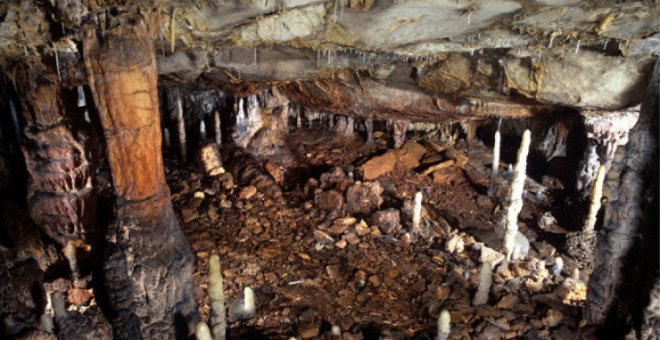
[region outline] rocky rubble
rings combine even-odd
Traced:
[[[442,308],[450,311],[453,326],[451,338],[497,338],[574,336],[579,329],[579,310],[575,308],[584,298],[584,282],[549,273],[557,253],[553,246],[530,239],[532,249],[527,259],[506,263],[496,237],[480,231],[472,235],[472,226],[482,225],[481,230],[493,230],[499,204],[476,192],[468,182],[435,184],[432,177],[422,172],[430,166],[453,158],[456,171],[467,177],[469,167],[480,167],[479,158],[467,157],[462,153],[472,148],[459,148],[425,163],[438,150],[418,143],[385,153],[411,155],[408,148],[420,151],[411,160],[412,167],[396,162],[393,170],[373,180],[361,181],[363,174],[353,166],[358,154],[332,153],[338,144],[319,143],[298,151],[333,165],[321,173],[307,177],[285,191],[256,163],[234,152],[228,167],[237,181],[224,187],[220,179],[177,171],[170,174],[176,206],[194,208],[199,217],[183,224],[197,258],[196,268],[205,268],[209,254],[218,253],[223,263],[226,296],[239,298],[244,287],[254,287],[257,299],[257,315],[245,323],[268,335],[287,334],[309,339],[331,337],[324,324],[338,325],[344,339],[361,339],[371,331],[396,338],[401,336],[434,337],[435,319]],[[473,306],[472,300],[478,284],[479,264],[487,262],[494,266],[488,304]],[[433,237],[427,238],[411,233],[412,195],[420,189],[425,193],[421,219]],[[196,294],[202,319],[208,317],[209,307],[205,291],[206,273],[202,270],[195,273]],[[234,322],[229,334],[241,334],[246,330]],[[527,204],[521,214],[544,214]],[[346,141],[345,147],[360,151],[359,141]],[[566,271],[575,268],[575,263],[568,261]]]

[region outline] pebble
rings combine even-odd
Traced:
[[[245,200],[252,198],[257,192],[257,188],[255,186],[251,185],[243,188],[239,193],[239,198]]]

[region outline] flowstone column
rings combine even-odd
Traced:
[[[106,287],[112,312],[111,318],[116,338],[129,339],[169,339],[190,335],[197,320],[193,293],[192,272],[193,259],[189,245],[180,229],[170,201],[170,193],[165,180],[161,148],[160,116],[158,110],[157,73],[153,45],[143,20],[130,18],[101,33],[94,29],[86,31],[83,43],[85,67],[106,139],[108,156],[115,192],[117,196],[115,219],[108,228],[104,268]]]
[[[605,183],[613,189],[611,201],[605,205],[603,228],[597,234],[594,270],[589,279],[586,309],[586,317],[590,323],[602,325],[610,330],[619,331],[631,326],[628,320],[641,319],[643,301],[640,297],[647,293],[658,274],[657,232],[658,224],[658,115],[660,108],[660,62],[656,62],[652,78],[647,89],[640,113],[639,120],[631,130],[622,169],[618,178],[610,179],[615,183]]]
[[[96,227],[96,193],[92,187],[95,164],[91,150],[96,146],[91,134],[83,128],[72,129],[72,114],[67,115],[64,103],[64,92],[55,70],[40,64],[34,64],[19,70],[17,77],[17,84],[21,99],[23,117],[25,121],[23,151],[30,178],[28,188],[28,201],[31,218],[44,232],[63,246],[70,240],[81,240],[92,243],[101,235]],[[76,123],[82,123],[84,120],[81,114]]]

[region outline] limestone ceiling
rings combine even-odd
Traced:
[[[164,1],[139,2],[132,7],[114,5],[120,1],[95,1],[96,6],[71,0],[59,1],[56,6],[24,0],[0,6],[0,59],[4,66],[21,59],[52,55],[56,41],[64,39],[58,31],[63,30],[67,39],[77,42],[82,26],[104,22],[103,16],[111,9],[139,11],[149,19],[159,58],[159,71],[167,81],[189,81],[196,79],[225,86],[257,82],[308,81],[329,77],[341,82],[340,72],[358,72],[358,79],[368,77],[392,88],[411,87],[428,95],[463,100],[507,100],[512,96],[541,104],[610,109],[620,109],[639,103],[654,57],[660,53],[660,5],[651,1],[631,1],[620,3],[615,1],[507,0],[354,0],[332,1],[295,0]],[[169,52],[171,37],[175,46],[175,53]]]

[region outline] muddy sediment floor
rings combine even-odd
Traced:
[[[568,339],[577,338],[580,327],[580,306],[585,298],[588,269],[563,252],[566,229],[546,217],[559,209],[550,196],[561,184],[551,178],[544,178],[544,192],[534,192],[534,187],[528,188],[520,218],[520,231],[530,239],[529,255],[522,261],[501,262],[501,241],[496,226],[502,214],[500,201],[506,188],[502,185],[495,200],[486,196],[491,153],[480,141],[447,143],[426,139],[411,140],[399,150],[388,149],[384,134],[376,133],[375,143],[365,143],[363,139],[321,135],[316,131],[301,128],[287,135],[287,147],[270,157],[234,156],[242,151],[223,149],[227,173],[212,178],[190,165],[185,171],[174,160],[165,165],[174,206],[195,255],[195,293],[202,321],[209,318],[206,271],[210,254],[220,255],[227,307],[238,302],[246,285],[256,290],[257,315],[245,321],[230,313],[230,336],[241,338],[330,338],[331,326],[340,326],[343,339],[406,338],[435,338],[437,317],[443,308],[451,312],[452,338],[510,339],[519,337]],[[474,306],[472,301],[479,282],[479,269],[483,261],[494,262],[493,282],[487,304]],[[412,230],[410,205],[417,191],[423,193],[422,232]],[[563,269],[554,265],[558,257],[563,258]],[[436,171],[424,171],[443,162]]]

